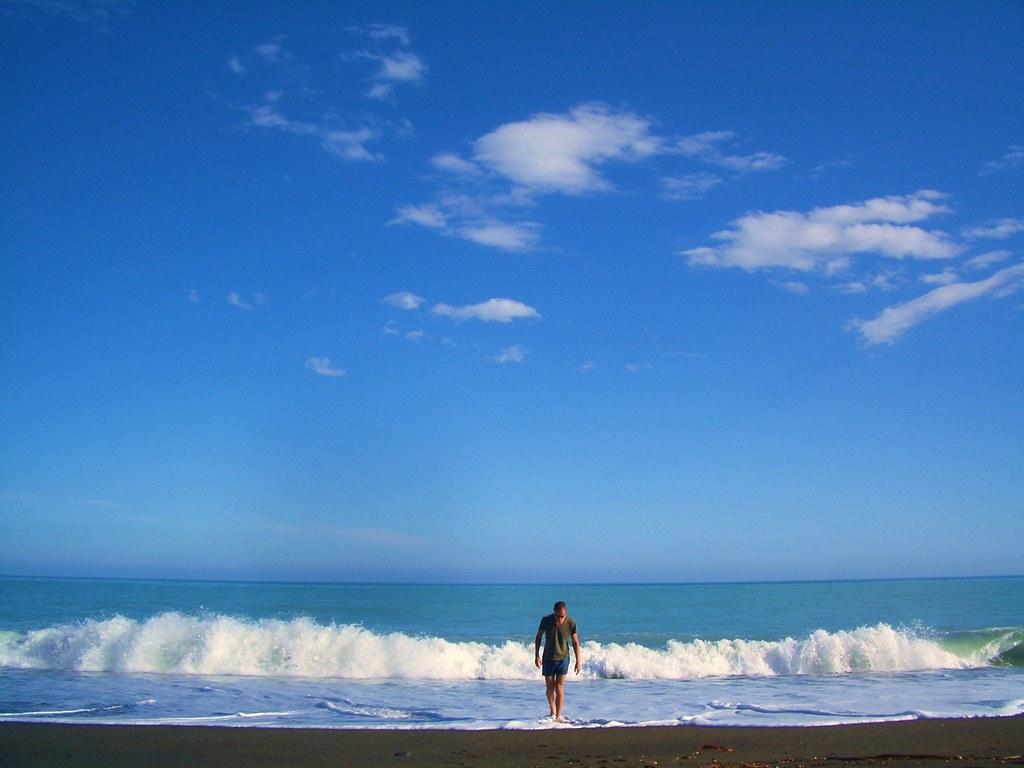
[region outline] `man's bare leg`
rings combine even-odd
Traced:
[[[546,696],[549,706],[551,717],[557,719],[556,700],[556,684],[555,677],[551,676],[545,676]]]
[[[564,675],[558,675],[554,680],[554,708],[553,713],[556,721],[561,722],[564,699]]]

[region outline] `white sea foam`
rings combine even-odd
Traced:
[[[397,633],[379,634],[356,625],[320,625],[309,619],[251,621],[223,616],[198,617],[166,612],[141,622],[123,617],[61,625],[24,633],[0,632],[0,666],[9,668],[70,670],[92,672],[267,676],[315,678],[428,680],[535,679],[532,647],[511,641],[495,645]],[[982,651],[957,656],[935,640],[908,630],[880,624],[846,631],[816,631],[805,637],[771,641],[738,639],[673,641],[658,649],[629,644],[587,642],[583,647],[584,677],[671,680],[740,675],[755,676],[915,671],[985,666],[989,660]]]

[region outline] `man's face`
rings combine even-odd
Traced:
[[[560,625],[564,622],[567,614],[565,607],[561,607],[555,611],[556,623]]]

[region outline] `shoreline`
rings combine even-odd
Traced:
[[[474,731],[370,729],[307,729],[211,726],[114,725],[0,722],[0,763],[6,767],[83,768],[87,766],[250,766],[254,768],[284,768],[320,765],[361,766],[492,766],[496,768],[527,766],[590,768],[689,766],[696,768],[766,768],[774,765],[795,768],[829,768],[858,765],[933,766],[943,765],[980,766],[1024,765],[1024,716],[921,720],[818,726],[660,726],[601,728],[559,728],[525,731],[499,730]]]

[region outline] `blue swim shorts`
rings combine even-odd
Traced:
[[[570,658],[568,656],[559,660],[551,660],[547,659],[543,660],[542,668],[543,676],[549,677],[568,674]]]

